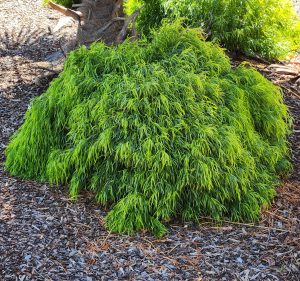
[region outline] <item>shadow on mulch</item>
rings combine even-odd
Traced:
[[[0,57],[10,56],[11,57],[18,56],[26,58],[32,61],[39,61],[44,59],[47,52],[48,54],[50,49],[57,49],[59,46],[58,41],[54,39],[50,33],[50,30],[47,34],[43,29],[32,29],[26,26],[18,27],[19,31],[13,30],[4,30],[0,32]],[[16,65],[13,66],[16,67]]]

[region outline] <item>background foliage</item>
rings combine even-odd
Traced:
[[[143,0],[125,0],[124,3],[124,10],[127,15],[130,15],[143,5]]]
[[[51,0],[53,2],[61,5],[67,7],[71,7],[73,3],[74,4],[79,3],[82,1],[80,0]],[[44,4],[47,4],[50,0],[44,0]]]
[[[26,120],[13,137],[6,150],[6,168],[14,175],[59,184],[69,184],[71,197],[75,199],[82,188],[94,191],[98,202],[113,207],[106,219],[107,227],[114,232],[129,233],[142,229],[149,229],[159,237],[166,232],[163,222],[175,217],[195,221],[201,216],[210,216],[217,220],[225,216],[235,220],[253,220],[258,219],[262,206],[269,204],[275,193],[274,187],[278,184],[279,176],[287,171],[290,166],[286,158],[289,152],[286,139],[289,129],[287,122],[289,118],[280,90],[256,71],[243,65],[233,70],[221,47],[204,41],[199,30],[185,29],[179,23],[163,25],[161,29],[152,34],[153,41],[142,40],[113,47],[108,47],[101,43],[94,44],[88,49],[84,46],[70,53],[60,76],[52,82],[46,93],[34,99],[26,115]]]
[[[249,55],[257,54],[268,59],[275,58],[280,58],[287,55],[287,53],[299,47],[300,41],[300,23],[292,6],[292,0],[189,0],[144,0],[145,6],[139,18],[139,30],[148,35],[151,28],[159,26],[164,18],[174,19],[180,17],[185,18],[185,23],[192,27],[201,27],[208,34],[208,39],[217,41],[230,50],[243,52]],[[128,2],[128,6],[137,4],[137,0],[132,0]]]

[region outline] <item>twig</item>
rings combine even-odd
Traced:
[[[281,86],[281,87],[289,92],[300,99],[300,95],[294,91],[290,89],[289,88],[282,85]]]
[[[88,19],[89,21],[92,13],[92,12],[90,8],[88,8],[89,12],[88,13]]]
[[[300,79],[300,74],[290,79],[290,81],[294,83],[299,79]]]
[[[89,225],[77,222],[74,223],[80,226],[84,226],[83,227],[91,229],[91,225],[90,227]]]
[[[96,41],[96,42],[100,40],[102,38],[99,38],[103,32],[111,26],[114,22],[119,21],[125,21],[125,18],[121,17],[117,17],[115,18],[110,21],[105,25],[94,33],[93,38],[98,38],[95,40],[91,40],[91,42]],[[89,43],[89,42],[90,41],[86,42]]]
[[[39,69],[51,72],[55,74],[58,74],[59,72],[60,71],[56,71],[52,69],[44,67],[39,66],[35,68],[38,69]],[[47,207],[46,209],[48,209]]]
[[[252,56],[250,55],[246,55],[242,53],[243,54],[238,54],[238,58],[242,60],[251,60],[257,63],[257,62],[267,65],[267,67],[272,63],[276,63],[276,62],[280,63],[280,61],[276,60],[272,60],[270,61],[265,59],[261,57],[256,55]]]
[[[75,8],[82,7],[86,7],[86,5],[84,4],[72,4],[72,7]]]
[[[147,239],[142,237],[142,241],[143,240],[148,243],[152,245],[153,246],[154,246],[152,241],[151,241]]]
[[[272,227],[269,227],[258,225],[253,224],[249,223],[232,222],[233,221],[222,220],[221,223],[226,223],[228,224],[237,225],[249,227],[253,227],[262,229],[278,231],[283,232],[287,232],[295,234],[298,234],[295,232],[290,230],[286,230]],[[208,217],[201,217],[204,219],[208,219],[212,221],[214,220]]]
[[[175,245],[172,249],[167,252],[167,256],[168,255],[180,245]]]
[[[123,6],[123,0],[117,0],[114,6],[112,14],[112,18],[118,17],[119,13],[119,9],[120,11]]]
[[[140,11],[144,6],[142,6],[134,12],[127,18],[126,19],[124,25],[122,29],[117,37],[116,41],[117,43],[121,43],[124,39],[127,33],[128,28],[131,22],[134,23]]]
[[[136,27],[136,22],[135,19],[132,23],[132,29],[131,34],[132,32],[132,36],[135,40],[138,36],[138,33]]]
[[[100,247],[103,247],[111,235],[111,232],[108,233],[108,234],[102,242],[101,241]]]
[[[278,218],[279,219],[289,222],[289,220],[281,216],[271,212],[267,211],[265,212],[270,215]]]
[[[64,57],[66,58],[66,54],[62,46],[61,41],[62,38],[60,38],[59,41],[59,46],[61,50]]]

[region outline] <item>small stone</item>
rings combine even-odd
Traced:
[[[73,248],[69,254],[69,257],[71,257],[75,255],[76,253],[77,255],[77,250],[74,249]]]
[[[125,274],[124,270],[121,266],[121,268],[119,268],[118,273],[118,277],[123,277]]]

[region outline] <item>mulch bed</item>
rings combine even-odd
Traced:
[[[292,175],[284,181],[271,208],[265,211],[260,222],[256,225],[248,224],[236,224],[225,222],[216,226],[204,217],[200,225],[181,225],[177,222],[169,224],[169,233],[162,239],[158,240],[146,233],[141,233],[131,236],[110,234],[104,229],[103,220],[106,210],[94,203],[91,193],[82,194],[77,202],[69,201],[67,187],[52,187],[48,185],[19,179],[8,175],[0,164],[0,280],[8,281],[13,280],[78,280],[82,281],[103,280],[275,280],[300,280],[300,139],[300,91],[293,78],[269,71],[266,64],[254,60],[250,61],[262,73],[283,87],[285,100],[295,119],[294,133],[291,138],[294,168]],[[53,35],[48,28],[56,25],[61,16],[43,7],[39,0],[0,1],[0,18],[6,28],[0,30],[0,161],[4,160],[3,152],[9,138],[22,122],[24,114],[32,98],[43,93],[55,75],[44,67],[61,49],[61,41],[73,36],[76,31],[76,26],[70,26],[61,33]]]

